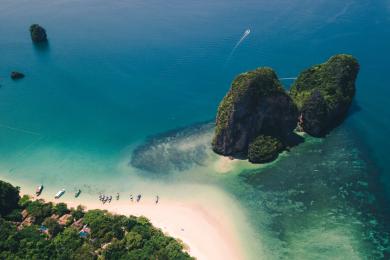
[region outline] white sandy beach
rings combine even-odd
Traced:
[[[223,216],[217,212],[201,206],[201,205],[162,200],[156,205],[149,197],[149,201],[142,200],[138,203],[123,199],[118,201],[114,201],[109,204],[103,205],[99,202],[93,203],[89,202],[87,208],[90,209],[106,209],[111,212],[125,215],[146,216],[155,226],[160,228],[167,234],[173,237],[180,239],[185,245],[189,254],[199,259],[244,259],[243,253],[238,245],[238,241],[234,238],[234,234],[228,220]],[[68,205],[74,207],[80,204],[75,201],[66,201]]]
[[[236,207],[235,203],[211,187],[199,187],[190,185],[186,189],[194,194],[199,194],[191,198],[183,198],[183,200],[160,197],[159,203],[156,205],[154,196],[143,196],[140,202],[131,202],[128,195],[122,194],[119,200],[115,200],[115,193],[109,194],[114,196],[111,203],[102,204],[97,197],[82,193],[80,197],[76,199],[73,193],[67,192],[60,200],[55,200],[52,196],[48,196],[54,194],[52,190],[45,190],[40,198],[57,203],[62,202],[67,203],[68,207],[75,207],[78,205],[82,205],[89,209],[104,209],[114,213],[126,215],[144,216],[151,220],[153,225],[161,229],[167,234],[182,241],[189,254],[199,259],[247,259],[243,245],[238,234],[245,231],[248,227],[245,226],[245,218]],[[213,197],[212,201],[207,199],[208,196],[201,195],[201,191],[205,192],[205,189],[210,189],[207,193]],[[28,192],[22,188],[21,193],[33,194],[28,188]],[[224,209],[227,206],[231,208],[228,214]],[[234,221],[244,222],[238,224]],[[177,189],[183,189],[183,186]]]
[[[62,175],[56,167],[51,171],[41,171],[26,169],[11,170],[0,172],[0,178],[13,184],[21,187],[21,194],[34,194],[35,187],[40,184],[45,185],[41,198],[47,201],[64,202],[70,207],[82,205],[89,209],[104,209],[117,214],[141,216],[147,217],[153,224],[167,234],[182,241],[185,245],[190,255],[200,259],[254,259],[253,252],[263,252],[259,239],[249,223],[245,211],[236,199],[216,185],[189,181],[190,180],[165,182],[160,180],[143,178],[127,172],[128,166],[120,164],[117,174],[109,175],[94,174],[93,172],[86,172],[80,173],[68,170]],[[228,174],[235,174],[236,170],[242,167],[252,167],[246,161],[232,160],[227,157],[219,156],[211,159],[209,166],[190,170],[190,173],[182,173],[182,176],[200,176],[208,172],[214,172]],[[100,192],[113,196],[112,202],[103,205],[97,197]],[[54,200],[54,195],[62,188],[66,189],[66,193],[58,200]],[[141,202],[131,202],[129,198],[130,193],[134,196],[142,194]],[[79,198],[74,198],[74,192],[80,188],[82,192]],[[118,191],[120,195],[120,200],[116,201],[115,196]],[[159,204],[155,203],[156,194],[160,197]],[[91,181],[93,175],[97,176]],[[51,165],[47,161],[46,165]]]
[[[227,156],[214,155],[213,158],[214,159],[211,164],[213,167],[212,169],[216,172],[222,174],[237,172],[237,169],[258,169],[264,166],[264,164],[252,164],[247,161],[249,160],[244,160],[234,159]]]

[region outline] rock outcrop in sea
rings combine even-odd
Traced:
[[[215,133],[212,143],[212,147],[215,152],[222,155],[248,159],[254,163],[268,162],[277,158],[278,154],[290,145],[290,140],[297,125],[305,132],[315,137],[322,137],[345,119],[355,94],[355,82],[359,69],[359,65],[356,59],[350,55],[340,54],[332,57],[325,63],[311,67],[302,72],[292,86],[289,94],[284,90],[275,73],[271,68],[261,68],[241,74],[234,80],[230,89],[220,104],[217,112]]]
[[[15,80],[24,78],[25,76],[23,73],[15,71],[12,71],[10,75],[11,79]]]
[[[284,141],[292,132],[296,126],[298,115],[298,109],[284,89],[279,81],[275,72],[270,68],[263,67],[252,71],[241,74],[234,80],[229,91],[220,104],[217,113],[215,134],[212,143],[213,149],[217,154],[248,158],[248,148],[251,147],[251,161],[256,162],[268,161],[276,158],[281,149],[284,145]],[[269,140],[273,140],[279,144],[272,147],[264,144],[270,144]],[[267,148],[267,152],[262,150]]]
[[[272,161],[276,159],[280,151],[281,152],[282,151],[284,147],[281,141],[276,138],[274,138],[270,136],[265,136],[261,135],[257,137],[249,144],[248,151],[248,160],[253,163],[264,163]]]
[[[46,31],[44,28],[37,24],[34,24],[30,26],[30,33],[32,41],[36,43],[45,42],[47,42],[47,36]]]
[[[355,92],[355,82],[359,69],[359,65],[356,59],[350,55],[340,54],[332,57],[325,63],[313,66],[303,71],[299,76],[292,86],[290,91],[290,95],[300,110],[303,130],[310,135],[317,137],[321,137],[325,135],[344,120],[351,105]]]

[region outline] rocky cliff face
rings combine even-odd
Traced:
[[[248,145],[261,135],[270,136],[282,140],[293,131],[296,125],[298,114],[297,108],[290,97],[286,94],[275,73],[271,68],[260,68],[255,70],[239,75],[233,82],[229,91],[220,104],[218,110],[216,121],[216,128],[212,146],[214,151],[219,154],[226,155],[241,156],[246,157],[248,154]]]
[[[346,116],[355,94],[355,82],[359,69],[359,65],[356,59],[350,55],[340,54],[332,57],[326,62],[322,64],[313,66],[302,72],[291,88],[290,93],[291,97],[297,105],[301,113],[303,122],[302,126],[304,131],[313,136],[320,137],[325,135],[333,128],[343,121]]]
[[[285,92],[273,70],[269,68],[260,68],[240,75],[234,80],[230,89],[220,104],[218,109],[215,133],[212,145],[214,151],[219,154],[248,158],[251,162],[258,163],[274,160],[277,156],[286,146],[298,122],[302,129],[310,135],[318,137],[324,136],[334,127],[343,121],[346,116],[355,94],[355,82],[359,69],[359,65],[356,59],[349,55],[342,54],[333,56],[325,63],[311,67],[302,72],[291,88],[289,95]]]

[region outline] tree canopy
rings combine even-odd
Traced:
[[[10,213],[14,209],[18,207],[18,202],[20,198],[19,193],[19,187],[15,187],[11,185],[12,184],[0,180],[0,216],[4,216]]]
[[[173,238],[164,235],[162,231],[152,226],[148,219],[141,217],[116,215],[100,210],[92,210],[85,212],[82,206],[68,209],[66,204],[60,203],[55,205],[41,200],[31,201],[26,195],[21,199],[19,195],[19,189],[14,187],[10,184],[0,181],[0,199],[2,215],[0,219],[0,259],[81,259],[85,260],[94,259],[131,259],[142,260],[157,259],[161,260],[170,259],[193,259],[184,250],[183,245]],[[71,219],[64,225],[59,224],[58,217],[69,213],[71,214]],[[87,225],[86,236],[81,236],[81,229]],[[22,219],[21,211],[27,212],[28,216]],[[26,222],[27,217],[30,221]]]

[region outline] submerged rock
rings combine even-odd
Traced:
[[[130,163],[133,167],[152,173],[164,175],[177,171],[184,171],[189,169],[194,166],[205,165],[207,159],[211,153],[210,142],[213,132],[213,123],[201,123],[189,127],[177,129],[164,133],[155,136],[149,137],[145,143],[135,148],[132,155]]]
[[[346,116],[355,94],[355,82],[359,69],[359,65],[356,59],[350,55],[340,54],[332,57],[326,62],[322,64],[313,66],[303,71],[291,87],[290,94],[292,98],[297,105],[301,113],[303,122],[302,126],[304,131],[313,136],[318,137],[324,136],[333,128],[343,121]]]
[[[10,75],[11,79],[15,80],[20,79],[25,77],[25,75],[23,73],[14,71],[10,73],[12,74]]]
[[[285,91],[278,79],[275,72],[270,68],[258,68],[256,70],[240,74],[233,82],[229,91],[220,104],[217,113],[215,134],[212,143],[212,147],[215,152],[219,154],[232,156],[247,157],[249,144],[253,142],[255,138],[261,135],[271,136],[275,139],[279,139],[282,143],[285,138],[290,134],[296,126],[298,114],[297,108],[290,97]],[[267,145],[267,142],[260,142],[261,145]],[[258,161],[253,157],[253,161]]]
[[[46,31],[44,28],[37,24],[34,24],[30,26],[30,33],[32,41],[36,43],[42,42],[46,42],[47,40],[47,36]]]

